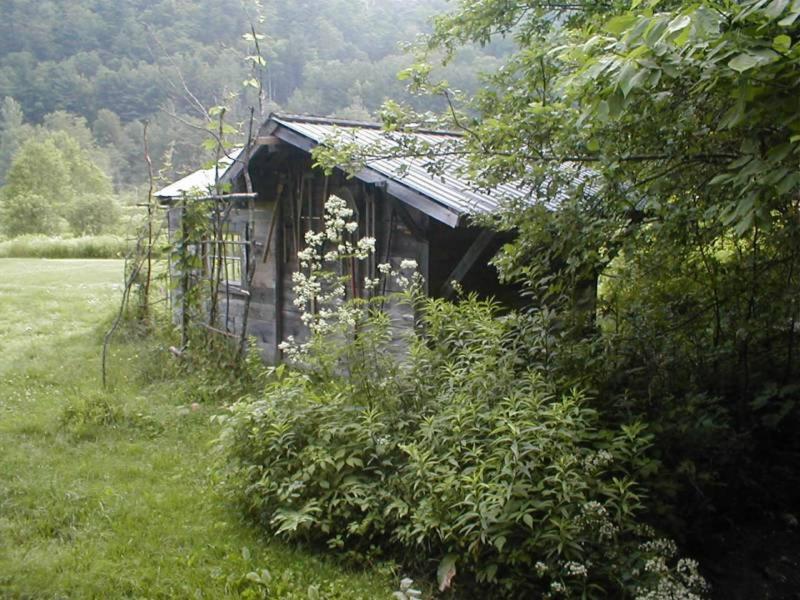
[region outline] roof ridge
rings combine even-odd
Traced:
[[[365,121],[342,119],[334,117],[324,117],[313,115],[302,115],[294,114],[272,113],[267,120],[269,120],[273,118],[290,122],[297,122],[314,124],[379,130],[383,130],[383,125],[377,122]],[[457,137],[464,137],[461,132],[449,130],[425,129],[416,129],[408,131],[400,131],[400,133],[417,134],[442,135]]]

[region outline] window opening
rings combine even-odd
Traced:
[[[245,288],[245,280],[247,260],[247,225],[242,230],[227,223],[223,228],[221,239],[209,243],[207,251],[208,269],[211,273],[211,265],[216,261],[221,260],[221,279],[226,285],[241,288]]]

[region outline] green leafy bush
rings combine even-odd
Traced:
[[[121,211],[116,201],[110,196],[86,194],[78,197],[67,207],[65,217],[69,224],[72,231],[75,235],[97,235],[112,230],[119,220]]]
[[[24,193],[17,195],[0,198],[0,230],[5,234],[15,236],[29,234],[53,234],[58,231],[60,225],[58,216],[52,213],[48,200],[39,194],[33,193]]]
[[[358,557],[392,556],[409,567],[432,573],[442,563],[441,588],[467,581],[491,587],[494,595],[568,597],[644,596],[666,588],[684,591],[691,598],[705,586],[693,562],[675,560],[674,544],[652,542],[652,534],[641,522],[644,491],[637,478],[658,468],[648,456],[650,437],[639,424],[607,427],[582,391],[561,388],[542,366],[551,333],[536,316],[513,314],[500,317],[497,305],[468,297],[459,304],[415,298],[412,304],[421,309],[420,330],[393,371],[378,369],[374,385],[367,389],[353,373],[365,372],[376,357],[390,356],[387,318],[359,327],[358,343],[374,352],[348,352],[345,345],[308,344],[304,372],[277,368],[263,398],[241,401],[230,407],[219,442],[230,490],[266,530],[291,540],[335,548]],[[321,362],[339,367],[317,378],[315,354]]]

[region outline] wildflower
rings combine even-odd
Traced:
[[[558,581],[553,581],[550,586],[551,591],[557,593],[564,592],[566,589],[563,583],[562,583]]]
[[[376,241],[374,237],[364,237],[358,241],[357,246],[358,250],[365,252],[371,253],[375,251],[375,245]]]
[[[563,566],[565,571],[568,576],[583,577],[587,577],[588,573],[587,567],[580,563],[573,561],[567,561]]]

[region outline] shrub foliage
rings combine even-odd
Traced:
[[[651,438],[640,424],[606,427],[584,392],[564,387],[546,366],[549,330],[537,315],[500,315],[498,305],[471,297],[459,303],[408,297],[420,313],[418,328],[403,356],[391,358],[388,319],[367,317],[358,327],[360,341],[336,345],[308,344],[303,371],[277,367],[263,397],[243,400],[230,407],[218,445],[225,457],[228,488],[267,531],[289,539],[342,550],[357,558],[395,557],[408,567],[432,574],[438,565],[442,589],[468,580],[512,597],[533,593],[556,597],[645,595],[672,587],[691,597],[704,586],[692,561],[675,561],[674,544],[652,541],[652,533],[639,521],[645,493],[637,478],[658,468],[647,452]],[[375,378],[368,389],[357,375],[376,362],[393,362],[397,369],[374,368]],[[372,352],[350,352],[355,342]]]

